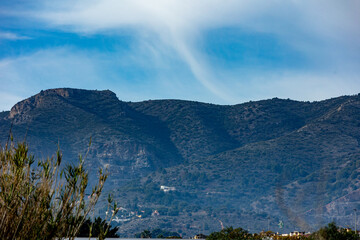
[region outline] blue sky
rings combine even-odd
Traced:
[[[0,110],[9,110],[17,102],[47,88],[69,87],[89,89],[109,89],[115,92],[121,101],[138,101],[152,99],[183,99],[222,104],[233,104],[276,97],[300,100],[319,100],[342,95],[356,94],[360,92],[360,1],[354,0],[225,0],[101,0],[57,1],[35,0],[31,1],[15,0],[1,0],[0,8]]]

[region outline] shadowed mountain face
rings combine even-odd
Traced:
[[[99,167],[108,167],[110,174],[106,191],[112,191],[120,203],[128,212],[123,214],[119,232],[129,236],[144,229],[159,227],[189,235],[201,232],[209,233],[220,228],[220,222],[228,226],[241,227],[255,231],[266,229],[268,224],[273,231],[292,230],[310,230],[320,224],[333,220],[344,226],[353,226],[353,208],[359,208],[360,126],[360,96],[348,96],[317,102],[300,102],[288,100],[274,99],[227,106],[177,100],[160,100],[131,103],[120,101],[112,91],[92,91],[73,89],[53,89],[44,91],[17,104],[8,112],[0,113],[1,144],[5,144],[11,126],[15,138],[20,141],[26,137],[32,151],[41,158],[54,153],[59,143],[64,155],[64,160],[68,162],[77,161],[77,156],[86,152],[91,138],[92,142],[86,163],[90,173],[94,175]],[[176,191],[164,192],[159,189],[161,185],[175,187]],[[281,219],[285,224],[284,229],[278,229],[277,224]],[[159,215],[150,216],[156,209]]]
[[[39,156],[45,156],[53,154],[59,144],[64,154],[64,160],[71,162],[77,159],[78,154],[84,154],[87,150],[91,138],[92,141],[88,159],[89,168],[97,170],[100,166],[105,167],[109,165],[114,166],[113,171],[121,174],[115,178],[119,181],[126,180],[155,170],[160,167],[167,167],[181,163],[183,159],[169,138],[170,133],[164,124],[154,118],[133,110],[127,103],[119,101],[115,94],[110,91],[89,91],[74,89],[53,89],[44,91],[36,95],[16,104],[2,120],[1,125],[2,136],[6,136],[12,123],[12,132],[20,141],[26,136],[32,150]]]

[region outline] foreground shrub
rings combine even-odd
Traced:
[[[55,157],[44,160],[35,160],[33,156],[28,153],[28,148],[26,143],[19,143],[15,147],[11,141],[10,145],[0,149],[0,233],[1,239],[61,239],[66,238],[73,239],[90,211],[95,205],[100,195],[107,177],[101,170],[97,184],[85,198],[85,192],[88,182],[88,174],[84,168],[84,159],[80,156],[78,165],[67,165],[63,170],[59,170],[62,159],[62,154],[58,150]]]
[[[158,228],[156,229],[151,230],[153,231],[148,230],[144,230],[143,232],[135,234],[135,238],[158,238],[175,239],[181,239],[180,233],[163,230]]]
[[[90,219],[88,219],[84,222],[80,228],[79,232],[77,233],[77,237],[100,237],[100,239],[103,234],[105,238],[119,238],[119,237],[118,233],[117,235],[118,227],[113,227],[112,229],[111,225],[104,220],[100,217],[96,217],[98,218],[95,218],[93,223]]]
[[[232,239],[236,240],[251,239],[255,239],[254,236],[247,231],[241,228],[238,228],[234,229],[233,227],[223,228],[220,232],[214,232],[209,235],[206,239],[207,240],[225,240]]]
[[[338,227],[333,221],[332,223],[330,223],[326,226],[321,228],[321,229],[311,235],[311,240],[359,240],[360,238],[359,234],[355,233],[356,232],[350,229],[346,229]]]

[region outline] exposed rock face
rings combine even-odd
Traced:
[[[292,230],[296,227],[303,229],[335,219],[342,226],[350,225],[354,208],[360,209],[360,96],[346,96],[318,102],[300,102],[288,100],[274,99],[227,106],[177,100],[162,100],[131,103],[120,101],[112,91],[91,91],[65,88],[47,90],[18,103],[8,112],[0,113],[0,140],[3,145],[6,140],[11,126],[16,140],[23,140],[25,135],[32,151],[40,158],[54,153],[59,142],[66,162],[77,161],[78,155],[87,152],[90,138],[92,142],[86,163],[94,177],[99,167],[107,167],[110,174],[106,190],[114,191],[121,204],[133,211],[151,212],[159,209],[159,218],[132,219],[121,225],[121,231],[127,235],[151,227],[161,227],[194,235],[207,225],[207,233],[219,229],[219,220],[228,226],[249,228],[257,232],[266,228],[269,218],[274,226],[281,220],[286,221],[285,229]],[[160,191],[160,185],[176,187],[176,191],[165,193]]]

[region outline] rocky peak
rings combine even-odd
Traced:
[[[99,90],[87,90],[67,88],[59,88],[55,89],[51,89],[43,91],[14,105],[11,110],[8,118],[12,119],[19,115],[23,115],[38,107],[45,107],[49,105],[54,105],[60,101],[66,100],[72,102],[77,102],[82,101],[86,103],[94,101],[96,99],[106,99],[112,102],[119,102],[118,97],[117,99],[116,94],[109,90],[97,91]]]

